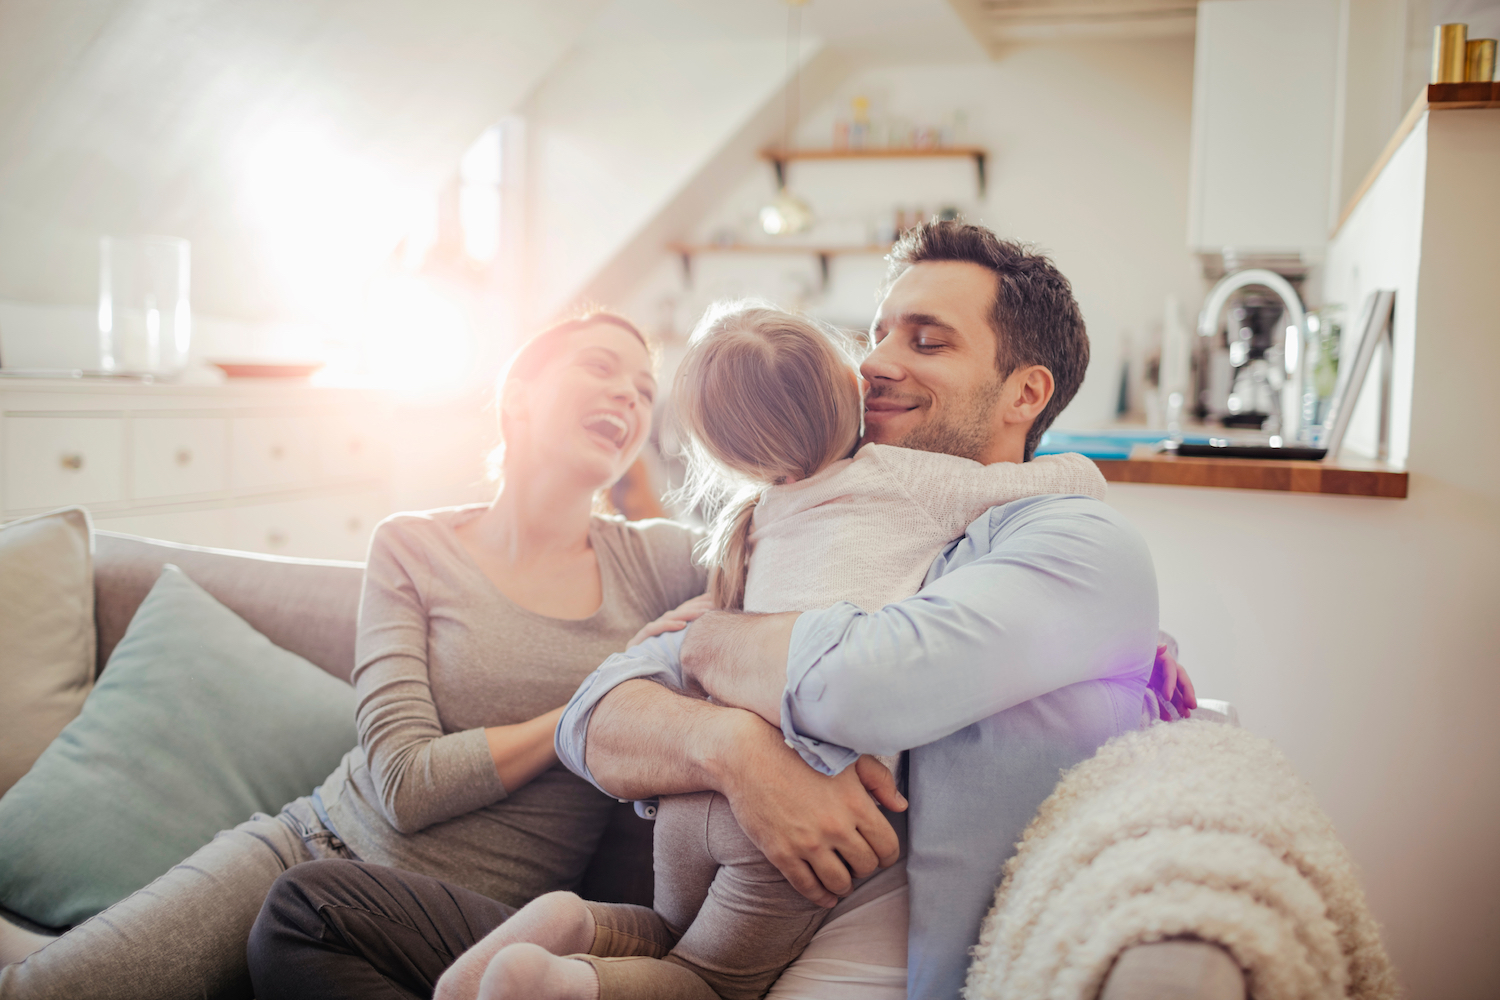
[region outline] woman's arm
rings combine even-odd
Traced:
[[[565,706],[560,706],[546,714],[519,724],[486,728],[484,732],[496,773],[505,788],[512,791],[524,785],[558,761],[554,746],[554,733]]]
[[[544,716],[516,726],[499,727],[498,754],[485,728],[445,734],[433,698],[428,665],[428,612],[422,595],[431,588],[431,576],[420,518],[400,518],[384,522],[375,533],[366,569],[352,679],[356,689],[358,734],[385,819],[399,832],[407,834],[494,803],[551,764],[540,752],[550,753],[551,729],[556,717]]]

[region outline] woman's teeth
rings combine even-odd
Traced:
[[[628,425],[618,417],[608,413],[592,415],[585,423],[586,430],[605,438],[617,447],[623,444],[629,433]]]

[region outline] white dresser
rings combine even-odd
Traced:
[[[205,386],[0,378],[0,521],[75,503],[89,508],[98,528],[200,545],[306,557],[363,560],[371,530],[391,509],[390,458],[391,408],[380,392],[317,387],[302,384],[247,381]]]

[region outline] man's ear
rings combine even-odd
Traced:
[[[1004,418],[1007,423],[1032,423],[1048,405],[1055,391],[1055,381],[1049,369],[1040,364],[1014,370],[1007,380],[1008,398],[1004,407]]]

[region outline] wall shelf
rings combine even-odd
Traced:
[[[829,262],[832,257],[848,255],[883,255],[891,249],[892,244],[886,243],[859,245],[824,246],[797,244],[707,244],[673,243],[668,245],[668,249],[680,257],[685,282],[690,286],[692,282],[692,258],[699,254],[739,254],[784,255],[788,254],[811,255],[818,259],[822,287],[826,289],[829,279]]]
[[[1408,473],[1387,464],[1350,458],[1331,462],[1171,456],[1139,451],[1127,459],[1095,461],[1107,481],[1113,482],[1258,490],[1403,499],[1408,496]]]
[[[987,183],[986,170],[988,151],[982,147],[967,146],[922,147],[893,147],[850,149],[765,149],[760,157],[772,163],[776,173],[778,188],[786,187],[786,163],[797,160],[858,160],[926,158],[966,158],[974,161],[980,199],[985,196]]]

